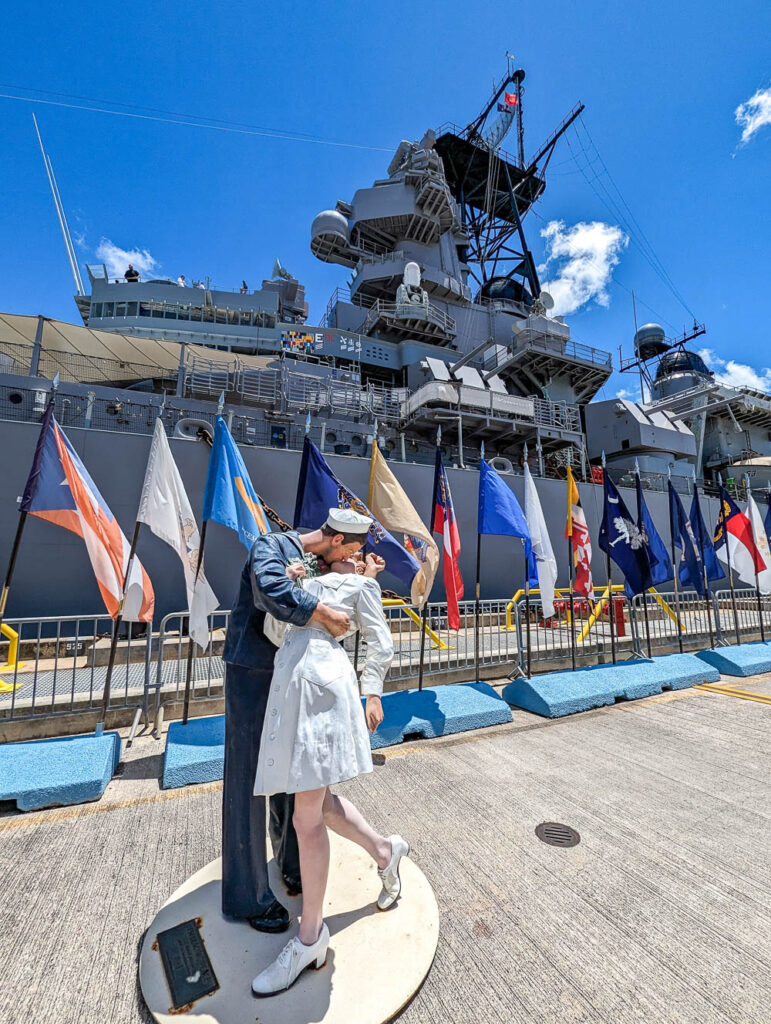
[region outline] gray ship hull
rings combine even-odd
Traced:
[[[27,521],[7,610],[7,618],[101,613],[103,606],[82,540],[60,528],[30,517]],[[127,536],[131,536],[151,438],[147,435],[67,427],[67,433]],[[40,428],[35,423],[4,421],[0,427],[4,452],[3,485],[0,501],[0,572],[5,570],[18,520],[17,497],[22,494]],[[292,521],[301,456],[300,451],[244,446],[240,448],[254,485],[268,503],[288,522]],[[138,553],[153,582],[156,594],[156,624],[164,614],[185,608],[186,601],[181,566],[172,550],[144,529],[139,536]],[[488,536],[482,539],[481,597],[493,599],[507,599],[523,585],[524,562],[521,543],[517,539]],[[462,544],[461,566],[467,600],[474,597],[478,473],[474,470],[448,470]],[[205,570],[223,608],[230,608],[245,554],[234,532],[212,523],[208,533]],[[567,586],[567,542],[564,536],[567,487],[563,481],[535,478],[559,568],[559,586]],[[172,439],[170,443],[196,515],[200,516],[209,450],[205,443]],[[389,463],[421,515],[428,521],[432,497],[433,466],[393,461]],[[594,549],[593,571],[597,584],[605,582],[605,557],[595,546],[602,509],[602,487],[591,484],[579,485]],[[360,457],[326,455],[332,469],[344,483],[366,500],[370,462]],[[667,497],[665,493],[649,491],[645,496],[655,523],[669,544]],[[709,525],[717,519],[717,501],[705,498],[702,505]],[[523,477],[513,474],[504,477],[523,502]],[[382,584],[404,594],[406,587],[385,573]],[[441,573],[432,596],[437,602],[445,599]],[[621,489],[631,511],[635,509],[634,492]],[[614,582],[622,581],[618,569],[614,569]]]

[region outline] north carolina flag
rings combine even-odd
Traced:
[[[48,521],[80,536],[84,541],[102,597],[108,612],[113,619],[117,618],[126,581],[126,594],[122,617],[128,621],[152,622],[154,607],[154,592],[150,581],[137,556],[133,558],[129,580],[125,580],[130,546],[111,511],[54,416],[53,405],[49,404],[42,421],[41,431],[20,508],[22,512]]]
[[[435,467],[433,532],[442,534],[443,542],[444,579],[448,608],[448,627],[457,631],[460,627],[459,601],[463,598],[464,590],[459,565],[461,545],[449,484],[443,464],[440,449],[437,445]]]
[[[757,574],[766,570],[766,564],[756,545],[751,522],[721,486],[719,492],[721,507],[714,537],[716,555],[737,574],[741,581],[751,586],[755,586]]]
[[[202,517],[203,521],[213,520],[237,532],[241,542],[249,551],[258,537],[272,531],[258,495],[254,489],[241,455],[223,417],[217,416],[205,487]]]

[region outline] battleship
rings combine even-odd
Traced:
[[[571,465],[580,483],[590,529],[595,536],[601,508],[600,459],[620,485],[630,485],[638,465],[654,517],[666,533],[666,479],[686,493],[694,478],[709,489],[721,472],[735,487],[749,473],[753,487],[766,488],[771,472],[771,396],[719,382],[691,344],[705,329],[697,324],[680,338],[668,338],[657,324],[645,324],[633,336],[634,354],[619,369],[640,375],[641,400],[596,398],[614,370],[612,353],[577,342],[542,284],[523,226],[534,204],[545,192],[547,167],[559,142],[584,109],[579,103],[532,155],[526,155],[523,125],[524,71],[510,65],[475,120],[463,127],[450,123],[398,144],[383,177],[318,213],[310,227],[310,250],[317,259],[346,269],[350,276],[332,294],[320,324],[310,324],[304,286],[278,259],[259,289],[222,290],[208,280],[187,288],[168,278],[130,280],[110,277],[105,266],[78,266],[49,158],[45,158],[77,288],[75,300],[83,326],[36,316],[0,314],[0,427],[5,455],[0,513],[0,562],[7,558],[42,413],[54,388],[56,415],[128,534],[133,522],[153,425],[162,416],[195,509],[199,510],[214,419],[222,411],[262,498],[285,519],[291,520],[303,438],[308,433],[346,485],[366,497],[370,444],[377,443],[420,512],[430,513],[433,453],[439,427],[463,538],[475,536],[476,476],[481,450],[521,497],[523,460],[529,460],[555,542],[564,533],[565,467]],[[17,616],[89,613],[100,606],[96,585],[86,578],[81,541],[37,522],[29,526],[8,610]],[[521,552],[492,537],[483,550],[482,596],[502,598],[519,589],[523,567]],[[159,616],[184,605],[184,592],[164,546],[148,540],[138,550],[152,578],[169,580],[158,593]],[[206,568],[223,607],[228,607],[243,551],[223,530]],[[473,577],[473,543],[465,543],[461,567],[469,583]],[[514,154],[501,148],[506,137],[514,138]]]

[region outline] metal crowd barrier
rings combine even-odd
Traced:
[[[714,597],[723,638],[730,643],[736,643],[736,627],[738,622],[739,638],[761,638],[761,617],[765,637],[771,641],[771,595],[761,595],[759,600],[754,588],[736,588],[733,593],[728,589],[717,590]],[[734,605],[736,610],[736,617],[734,617]]]

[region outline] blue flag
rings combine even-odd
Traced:
[[[478,511],[478,533],[519,537],[524,540],[528,556],[530,551],[530,535],[523,511],[514,493],[494,469],[483,459],[480,464]]]
[[[631,595],[645,593],[652,585],[650,564],[644,537],[629,512],[609,474],[606,470],[603,474],[604,494],[603,516],[599,536],[599,546],[619,567],[624,575],[627,590]]]
[[[683,586],[692,585],[701,597],[705,596],[701,562],[694,535],[680,498],[670,480],[668,486],[670,529],[674,544],[681,552],[679,561],[678,578]]]
[[[317,446],[306,435],[303,451],[294,516],[294,528],[317,529],[326,522],[329,508],[349,508],[372,518],[372,525],[364,549],[379,555],[385,559],[387,570],[411,588],[413,580],[421,567],[417,560],[373,517],[365,504],[336,478]]]
[[[674,572],[671,560],[664,543],[655,526],[651,517],[644,498],[640,476],[636,473],[636,486],[638,517],[637,524],[647,550],[650,567],[651,580],[654,586],[673,579]]]
[[[690,522],[697,550],[705,568],[708,581],[715,581],[725,578],[725,574],[719,562],[715,549],[711,532],[706,526],[701,511],[698,490],[694,483],[690,517]]]
[[[223,418],[217,417],[205,488],[202,517],[204,521],[213,520],[237,532],[241,543],[249,550],[257,538],[271,530],[261,502],[253,487],[247,470],[237,446]]]

